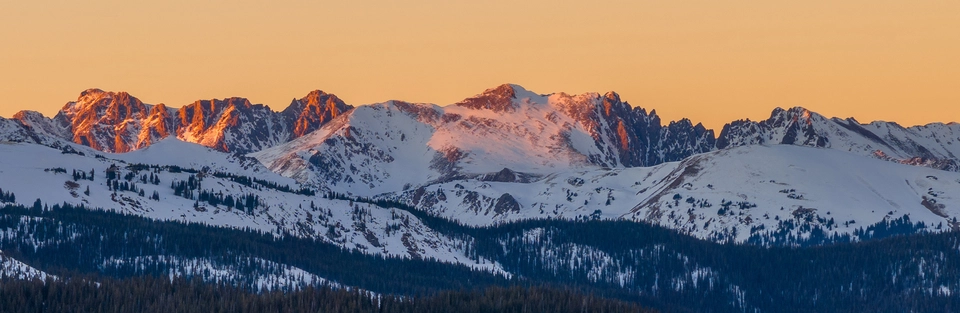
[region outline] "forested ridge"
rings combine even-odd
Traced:
[[[689,237],[661,227],[626,221],[578,221],[536,220],[482,228],[464,226],[418,212],[417,216],[432,228],[470,243],[466,250],[470,257],[496,261],[509,275],[496,274],[433,260],[388,258],[364,254],[315,240],[169,221],[161,221],[67,205],[40,205],[32,208],[10,205],[0,208],[0,247],[5,254],[49,273],[69,278],[96,275],[93,280],[117,284],[157,284],[146,277],[167,277],[176,265],[158,263],[147,266],[107,264],[107,260],[159,255],[207,260],[231,265],[240,270],[235,277],[219,281],[245,297],[277,297],[288,294],[292,299],[330,286],[321,285],[292,288],[278,284],[273,288],[258,288],[245,278],[271,270],[260,267],[243,266],[251,257],[298,268],[338,284],[386,296],[431,297],[457,303],[481,302],[493,290],[526,290],[540,285],[562,286],[576,294],[637,303],[665,311],[720,312],[835,312],[852,311],[893,312],[948,312],[960,308],[960,232],[899,236],[857,243],[841,243],[809,247],[763,247],[748,245],[718,244]],[[191,282],[191,288],[229,288]]]

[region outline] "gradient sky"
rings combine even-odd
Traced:
[[[562,1],[244,1],[133,1],[26,1],[0,0],[0,117],[25,109],[37,110],[49,116],[88,87],[129,92],[144,101],[178,107],[200,99],[242,96],[279,110],[314,88],[332,92],[354,105],[397,99],[446,105],[504,83],[516,83],[538,93],[564,92],[571,93],[616,91],[634,106],[655,109],[666,121],[686,117],[718,130],[726,122],[740,118],[765,119],[774,107],[803,106],[828,116],[855,117],[860,121],[887,120],[907,125],[960,120],[960,1],[895,1],[873,0],[823,1]]]

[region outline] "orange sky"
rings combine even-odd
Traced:
[[[740,118],[764,119],[774,107],[803,106],[829,116],[856,116],[860,121],[891,120],[910,125],[939,121],[960,121],[960,1],[886,1],[882,0],[808,1],[459,1],[186,1],[178,0],[156,1],[1,1],[0,6],[0,116],[9,116],[22,109],[38,110],[49,116],[88,87],[129,92],[144,101],[178,107],[198,99],[242,96],[279,110],[314,88],[334,93],[354,105],[393,99],[448,104],[503,83],[516,83],[539,93],[560,92],[574,93],[616,91],[634,105],[656,110],[666,120],[688,117],[718,130],[726,122]]]

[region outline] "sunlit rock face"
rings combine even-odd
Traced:
[[[290,128],[291,139],[298,138],[316,130],[326,123],[354,107],[345,103],[335,95],[326,93],[319,90],[314,90],[301,99],[294,99],[290,105],[281,112]]]
[[[252,103],[246,99],[237,97],[222,99],[200,100],[177,109],[172,109],[163,104],[154,105],[148,104],[125,92],[109,92],[98,89],[88,89],[81,93],[77,100],[67,103],[54,118],[47,118],[38,112],[24,111],[17,113],[10,122],[18,122],[23,129],[18,137],[33,142],[43,141],[47,138],[67,140],[105,152],[122,153],[144,148],[169,136],[174,136],[181,140],[199,144],[225,152],[242,154],[256,151],[288,141],[311,132],[352,108],[334,95],[317,90],[300,99],[296,100],[283,112],[274,112],[268,106]]]
[[[135,97],[125,92],[108,92],[97,89],[90,89],[81,93],[77,101],[67,103],[59,113],[53,119],[55,123],[68,131],[73,142],[91,147],[98,150],[109,152],[127,152],[141,147],[158,138],[139,138],[144,123],[153,107],[145,104]]]
[[[289,137],[286,125],[280,115],[274,112],[267,106],[256,104],[251,104],[248,99],[235,97],[224,99],[200,100],[181,108],[177,111],[175,122],[178,138],[184,141],[196,143],[222,151],[234,153],[247,153],[260,150],[286,141]]]

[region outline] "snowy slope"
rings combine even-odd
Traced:
[[[0,145],[0,190],[15,193],[17,202],[29,206],[38,198],[48,205],[66,203],[135,214],[154,219],[194,222],[215,226],[257,230],[270,233],[317,239],[366,253],[408,258],[432,258],[497,271],[498,265],[472,261],[459,250],[457,241],[446,237],[430,229],[409,213],[351,201],[333,200],[286,191],[258,183],[246,185],[227,177],[218,177],[213,174],[220,170],[233,175],[254,178],[279,186],[288,186],[294,191],[299,188],[293,181],[270,172],[257,163],[196,145],[167,139],[145,150],[120,155],[106,154],[102,156],[69,154],[42,145],[13,143]],[[258,204],[255,209],[239,209],[223,204],[213,205],[175,195],[172,183],[189,181],[191,176],[202,177],[199,189],[192,191],[195,199],[200,190],[223,196],[256,195]],[[114,166],[119,170],[120,182],[133,183],[144,195],[131,191],[111,191],[106,184],[106,170]],[[175,166],[184,168],[179,172],[167,167],[159,167],[138,171],[127,166],[136,163]],[[94,180],[73,180],[73,170],[96,174]],[[159,179],[158,185],[149,182],[155,174]],[[160,200],[150,199],[155,191]],[[123,179],[132,172],[132,181]],[[198,170],[196,175],[185,170]],[[211,168],[206,172],[200,165]],[[148,178],[145,184],[140,178]],[[60,167],[66,172],[57,172]]]
[[[829,234],[851,234],[860,227],[908,216],[911,222],[925,222],[930,232],[960,228],[954,220],[960,212],[960,173],[893,163],[830,149],[802,147],[789,145],[751,145],[697,155],[685,160],[648,168],[604,169],[560,172],[531,183],[507,183],[469,179],[448,182],[386,196],[468,224],[479,225],[533,218],[622,218],[645,221],[675,229],[703,239],[745,241],[753,233],[784,231],[796,235],[810,235],[799,226],[820,226]]]
[[[195,169],[210,168],[211,170],[241,175],[252,176],[287,185],[296,185],[295,181],[270,171],[255,159],[235,154],[227,154],[202,145],[186,142],[173,137],[168,137],[146,148],[128,153],[116,154],[100,154],[109,158],[124,161],[128,163],[138,163],[156,165],[169,165]]]
[[[49,278],[56,279],[57,277],[46,273],[5,255],[0,250],[0,279],[9,278],[21,280],[37,280],[44,281]]]

